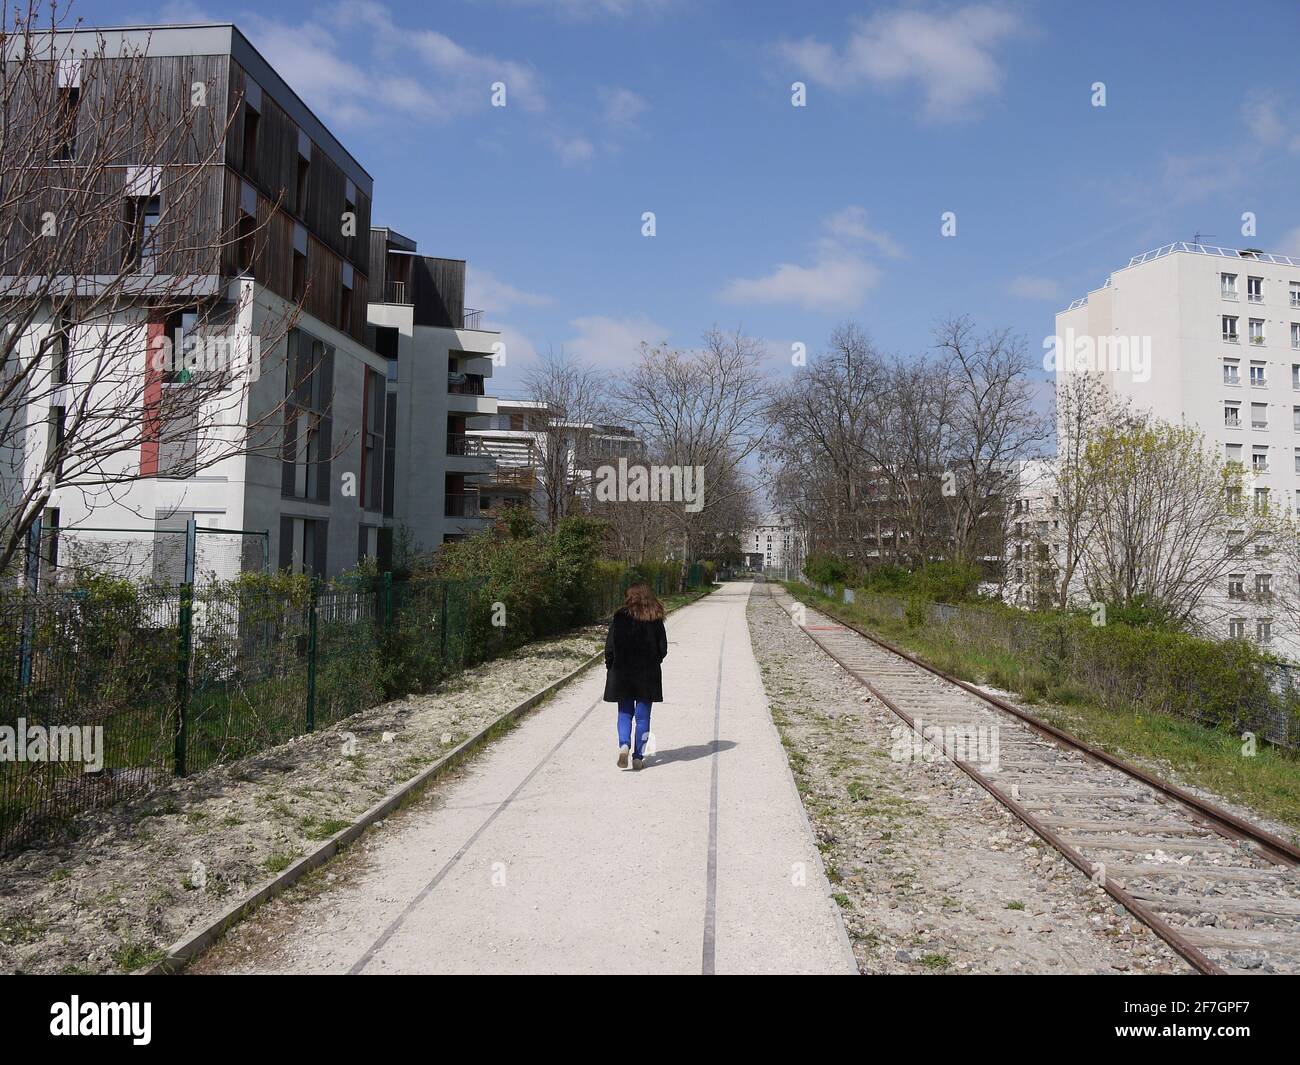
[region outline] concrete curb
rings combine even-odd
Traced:
[[[332,836],[315,850],[301,858],[213,919],[203,927],[173,944],[161,960],[133,971],[130,975],[166,975],[178,972],[209,948],[228,930],[263,904],[280,894],[307,873],[321,866],[357,839],[370,827],[398,810],[431,783],[466,760],[478,749],[553,693],[576,679],[603,660],[603,649],[573,669],[503,713],[362,814],[353,824]],[[681,606],[688,606],[707,598],[707,593]]]

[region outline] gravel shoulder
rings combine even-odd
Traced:
[[[889,756],[903,724],[805,636],[774,597],[757,588],[748,607],[750,633],[775,719],[847,927],[861,973],[1190,973],[1190,966],[948,761],[895,761]],[[809,608],[808,624],[830,623]]]
[[[437,692],[399,700],[363,711],[324,730],[172,784],[139,800],[92,813],[79,822],[75,835],[13,855],[0,866],[0,973],[107,973],[131,971],[157,958],[175,941],[203,924],[342,828],[386,795],[527,696],[568,673],[602,647],[603,628],[590,627],[559,638],[535,642],[507,656],[460,673]]]

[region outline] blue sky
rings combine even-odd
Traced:
[[[375,218],[416,238],[424,252],[469,260],[471,305],[484,307],[509,344],[499,385],[516,388],[535,353],[562,349],[616,371],[644,340],[692,347],[713,323],[759,336],[773,353],[773,374],[787,372],[792,341],[817,351],[837,323],[855,319],[887,350],[913,353],[929,347],[934,322],[948,313],[970,313],[981,325],[1011,325],[1037,351],[1058,310],[1139,252],[1201,232],[1218,244],[1300,254],[1300,79],[1294,77],[1300,22],[1297,0],[1026,2],[743,3],[720,0],[466,0],[258,4],[205,0],[143,8],[137,0],[79,0],[73,10],[90,24],[233,20],[375,177]],[[492,82],[507,84],[507,107],[490,106]],[[807,85],[807,107],[790,105],[795,80]],[[956,213],[957,235],[941,236],[941,216]],[[1257,236],[1240,234],[1245,211],[1257,216]],[[657,235],[641,236],[644,211],[656,215]],[[1105,83],[1106,107],[1093,107],[1093,83]]]

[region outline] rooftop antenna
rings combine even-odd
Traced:
[[[1205,237],[1217,239],[1217,236],[1213,234],[1203,234],[1199,232],[1196,232],[1193,237],[1192,243],[1200,245]]]

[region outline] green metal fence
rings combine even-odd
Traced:
[[[149,791],[169,780],[234,760],[323,727],[393,696],[430,689],[447,674],[511,648],[520,638],[495,621],[481,581],[428,579],[407,583],[386,573],[374,578],[333,581],[211,581],[168,586],[108,580],[78,588],[0,594],[0,852],[22,845],[90,809]],[[574,604],[570,624],[607,616],[620,605],[631,574],[609,570],[587,581],[587,602]],[[703,584],[708,575],[698,563],[684,572],[660,573],[651,581],[660,595],[674,595]],[[57,736],[68,759],[32,747],[34,735]]]
[[[227,762],[330,724],[381,701],[402,631],[426,659],[423,675],[430,684],[465,663],[473,582],[429,581],[411,589],[387,575],[377,583],[300,584],[297,592],[236,581],[174,587],[111,581],[89,588],[0,595],[0,852],[24,844],[83,811],[151,790],[169,779]]]

